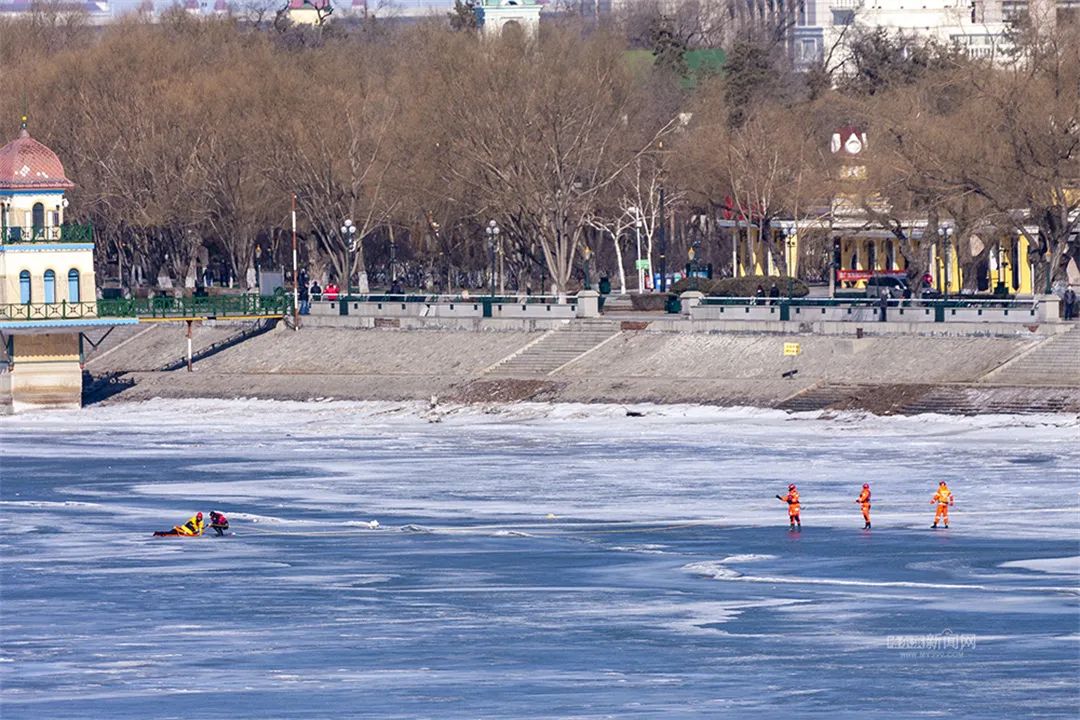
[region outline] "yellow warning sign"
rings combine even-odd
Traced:
[[[784,356],[797,356],[801,354],[801,348],[800,343],[786,342],[784,343],[783,352]]]

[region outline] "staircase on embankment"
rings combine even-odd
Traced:
[[[1055,413],[1080,413],[1080,390],[1076,387],[1034,387],[958,384],[934,385],[886,385],[822,383],[790,397],[778,404],[776,408],[794,412],[811,412],[857,410],[869,410],[878,414],[896,414],[911,415],[925,413],[954,415]]]
[[[497,376],[547,376],[578,360],[620,334],[619,324],[608,321],[587,321],[578,320],[551,331],[516,353],[505,358],[488,369],[485,374]]]
[[[979,380],[982,383],[1000,386],[1063,386],[1080,387],[1080,325],[1067,332],[1051,337],[992,371]]]

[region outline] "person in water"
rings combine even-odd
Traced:
[[[174,526],[172,530],[168,531],[156,531],[153,536],[202,536],[204,529],[203,516],[202,512],[198,512],[182,525]]]
[[[229,522],[226,516],[215,511],[211,511],[209,514],[211,528],[213,529],[218,536],[224,535],[224,531],[229,529]]]

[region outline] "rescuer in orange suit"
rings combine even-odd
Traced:
[[[941,481],[937,491],[930,501],[931,505],[937,503],[937,507],[932,528],[937,528],[940,519],[944,520],[944,527],[948,529],[948,508],[954,504],[954,498],[945,481]]]
[[[854,502],[860,505],[863,517],[865,522],[864,529],[871,529],[870,515],[871,501],[871,492],[869,484],[864,484],[858,499]]]
[[[790,484],[788,490],[787,496],[783,497],[776,495],[777,499],[788,503],[788,508],[790,528],[795,530],[796,526],[801,530],[800,506],[798,491],[795,484]]]

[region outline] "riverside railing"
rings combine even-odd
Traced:
[[[981,299],[960,297],[944,299],[890,298],[884,301],[879,298],[810,298],[731,297],[727,298],[706,297],[690,310],[692,317],[704,319],[732,319],[798,321],[831,320],[867,321],[881,318],[881,310],[885,309],[885,318],[889,320],[919,322],[947,322],[951,321],[986,322],[1037,322],[1057,319],[1057,310],[1036,298],[1026,299]]]
[[[573,317],[577,310],[577,298],[572,296],[520,295],[425,294],[417,293],[388,294],[383,293],[332,297],[322,295],[311,302],[310,313],[317,315],[337,314],[382,317],[426,317],[459,318],[472,317],[495,318],[560,318]]]
[[[438,303],[476,303],[487,302],[507,304],[575,304],[577,299],[573,296],[534,295],[440,294],[407,293],[395,294],[386,293],[378,294],[353,294],[346,297],[344,294],[329,298],[324,292],[317,298],[312,298],[316,302],[324,301],[375,302]]]
[[[97,303],[101,315],[113,317],[135,317],[157,319],[244,316],[271,316],[286,315],[292,311],[292,296],[287,294],[263,295],[246,294],[242,295],[197,296],[140,298],[101,300]]]
[[[188,297],[177,298],[166,297],[101,300],[90,302],[71,303],[64,301],[53,303],[0,304],[0,321],[78,320],[82,319],[125,318],[179,319],[192,318],[262,316],[284,316],[292,311],[291,297],[280,295],[265,296],[251,295],[234,296]]]
[[[27,321],[83,319],[100,317],[97,302],[85,302],[71,303],[62,301],[58,303],[0,304],[0,321]]]

